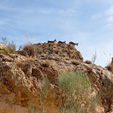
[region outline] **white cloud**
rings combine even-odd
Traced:
[[[105,26],[108,28],[111,28],[109,29],[113,30],[112,26],[113,24],[113,6],[109,7],[104,13],[104,16],[106,24]]]
[[[113,15],[113,6],[112,6],[106,10],[105,13],[107,15]]]
[[[113,16],[109,16],[108,18],[107,16],[107,22],[111,23],[112,21],[113,23]]]
[[[103,14],[94,14],[91,18],[91,19],[96,20],[101,19],[103,16]]]
[[[72,16],[76,14],[76,11],[72,9],[67,9],[69,10],[59,10],[58,13],[59,15],[64,16]]]
[[[91,18],[96,20],[97,19],[104,18],[108,18],[108,20],[109,20],[113,19],[111,18],[113,15],[113,6],[109,7],[107,10],[106,8],[104,12],[96,13],[98,14],[93,14]]]
[[[95,20],[96,23],[102,23],[102,29],[104,30],[108,30],[109,28],[110,32],[112,30],[113,32],[113,27],[112,29],[113,23],[113,5],[110,5],[110,7],[106,9],[105,8],[103,12],[96,13],[98,14],[93,14],[91,17],[92,20]]]
[[[112,28],[112,26],[113,24],[109,23],[107,23],[104,27],[105,29]]]

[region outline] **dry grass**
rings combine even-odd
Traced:
[[[12,54],[16,53],[16,46],[12,40],[11,44],[9,41],[9,44],[6,37],[2,37],[2,42],[6,47],[3,48],[3,53],[8,54]],[[7,45],[7,43],[8,43],[8,44]]]
[[[22,51],[23,51],[23,53],[27,56],[28,55],[29,56],[33,56],[31,57],[36,56],[37,52],[36,50],[38,49],[34,46],[33,45],[32,43],[29,43],[25,45]]]
[[[8,47],[3,48],[3,53],[8,54],[15,54],[16,52],[16,46],[12,40],[12,43],[10,43],[6,46]]]

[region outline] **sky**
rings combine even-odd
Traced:
[[[96,59],[95,64],[100,65],[104,67],[110,63],[111,59],[113,56],[113,0],[0,0],[0,42],[2,42],[1,38],[3,37],[7,37],[8,41],[14,41],[14,42],[17,46],[18,49],[20,45],[22,45],[26,44],[27,40],[26,36],[28,32],[28,41],[34,43],[42,42],[46,42],[49,40],[65,41],[67,42],[72,41],[76,43],[80,43],[78,47],[76,47],[81,53],[84,58],[84,62],[86,60],[93,60],[94,56],[96,56]]]

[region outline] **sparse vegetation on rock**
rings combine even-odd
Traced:
[[[60,74],[58,78],[59,87],[62,89],[63,93],[65,96],[61,109],[61,112],[64,113],[84,113],[89,112],[87,113],[92,113],[95,111],[93,111],[95,107],[95,106],[97,103],[96,98],[92,97],[90,97],[91,90],[91,86],[90,82],[83,73],[77,72],[69,72],[71,73],[64,74]]]
[[[71,46],[65,42],[60,42],[58,43],[54,42],[50,43],[27,44],[21,49],[16,52],[16,48],[14,43],[10,43],[9,46],[4,44],[7,42],[4,38],[5,43],[0,45],[0,107],[0,113],[40,113],[98,113],[113,113],[113,85],[112,62],[107,68],[107,69],[100,66],[95,65],[94,62],[88,61],[84,62],[81,53],[73,46]],[[4,48],[11,48],[11,52],[4,52]]]
[[[10,41],[7,45],[7,41],[8,42],[6,37],[2,37],[2,41],[4,41],[2,43],[6,46],[3,46],[2,51],[2,53],[8,54],[12,54],[16,53],[16,46],[12,40],[11,44]]]
[[[43,54],[47,54],[47,55],[51,54],[55,54],[60,56],[63,57],[69,57],[69,58],[78,60],[83,61],[83,58],[80,52],[76,50],[76,49],[75,47],[65,43],[61,44],[63,43],[41,43],[41,44],[39,43],[37,44],[29,44],[25,45],[22,51],[23,55],[34,56],[38,56]]]

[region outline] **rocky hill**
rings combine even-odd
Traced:
[[[26,45],[25,46],[22,52],[22,54],[28,56],[26,55],[31,56],[38,56],[44,54],[49,55],[54,54],[61,57],[66,57],[71,59],[75,59],[81,61],[83,61],[83,58],[80,52],[74,47],[76,43],[72,44],[68,43],[70,44],[67,44],[64,42],[59,41],[58,43],[53,41],[48,41],[48,43],[44,43],[32,44],[30,43]]]
[[[68,112],[69,106],[64,105],[67,103],[66,99],[73,101],[71,100],[74,98],[68,98],[65,93],[64,93],[60,87],[58,80],[60,73],[64,73],[66,74],[70,72],[80,72],[84,74],[84,75],[88,80],[91,84],[90,88],[86,90],[86,92],[83,92],[79,94],[78,99],[80,98],[79,102],[80,104],[80,108],[84,107],[86,113],[113,113],[113,75],[111,72],[104,68],[91,63],[91,61],[83,61],[83,58],[81,54],[74,46],[69,44],[63,43],[48,42],[48,43],[29,44],[24,47],[22,51],[20,50],[15,54],[4,54],[2,51],[0,54],[0,113],[59,113],[59,110],[63,107],[68,111],[61,112],[64,113],[70,113]],[[93,97],[95,97],[95,95],[98,95],[98,102],[95,101],[95,99],[90,102],[95,103],[94,107],[91,109],[89,101]],[[82,113],[82,111],[78,110],[77,113]],[[73,91],[79,92],[79,89]],[[87,93],[87,96],[81,95]],[[78,88],[79,86],[79,80],[78,82]],[[73,93],[74,96],[77,93]]]

